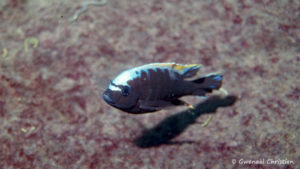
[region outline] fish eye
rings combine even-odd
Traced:
[[[130,88],[128,86],[124,86],[122,90],[122,95],[124,96],[128,96],[130,91]]]

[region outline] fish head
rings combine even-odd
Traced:
[[[104,91],[103,95],[103,99],[110,105],[121,110],[128,112],[134,107],[135,107],[138,101],[138,95],[136,91],[128,85],[115,85],[112,81],[108,88]]]

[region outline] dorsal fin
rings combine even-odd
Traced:
[[[173,67],[173,69],[178,71],[183,77],[183,78],[187,78],[192,77],[197,73],[201,66],[200,64],[188,64],[184,65],[180,64],[175,64]]]
[[[172,69],[176,71],[184,77],[182,78],[186,78],[193,77],[197,72],[202,65],[200,64],[179,64],[174,62],[172,63],[153,63],[141,66],[140,68],[144,68],[165,67]]]

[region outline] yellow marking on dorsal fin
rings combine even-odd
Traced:
[[[180,64],[176,64],[176,63],[172,65],[172,68],[180,72],[182,72],[184,70],[188,69],[192,67],[200,67],[203,65],[199,64],[186,64],[184,65]]]
[[[168,67],[173,67],[174,64],[177,64],[175,63],[151,63],[144,66],[149,67],[155,66],[154,67],[156,66],[157,67],[165,67],[163,66]]]
[[[181,72],[187,69],[194,67],[202,67],[202,65],[200,64],[179,64],[174,62],[172,63],[151,63],[143,66],[141,66],[145,68],[158,67],[168,67],[173,69],[179,72]]]

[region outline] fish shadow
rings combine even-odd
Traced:
[[[161,122],[152,128],[144,130],[141,135],[134,139],[134,144],[141,148],[147,148],[159,146],[163,144],[182,144],[193,143],[193,141],[170,141],[174,138],[179,135],[192,124],[196,123],[196,119],[203,114],[210,114],[216,112],[217,108],[221,107],[225,107],[232,106],[236,102],[237,98],[236,96],[228,96],[224,98],[218,96],[214,96],[201,103],[195,106],[195,110],[191,111],[192,110],[186,110],[170,116],[161,121]]]

